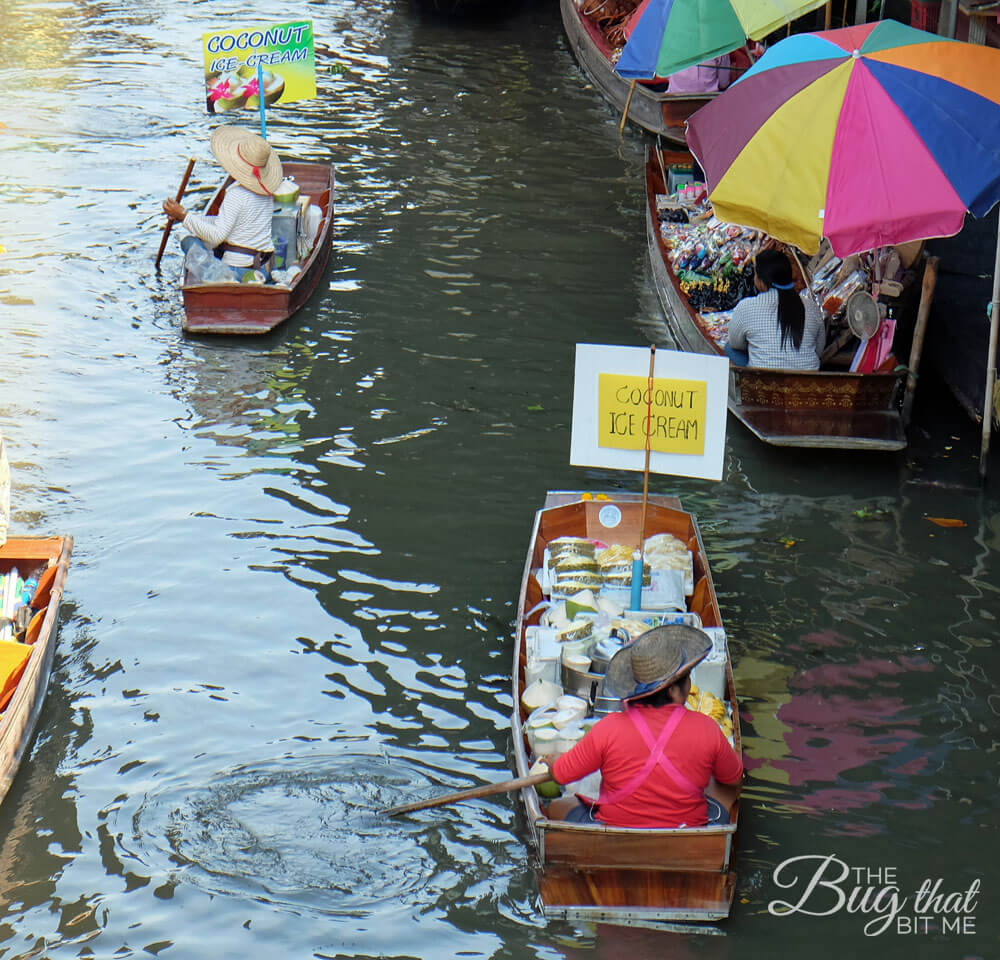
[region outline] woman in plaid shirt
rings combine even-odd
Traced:
[[[818,370],[826,339],[825,325],[820,309],[807,292],[795,293],[790,264],[786,256],[777,250],[769,249],[758,253],[755,262],[755,286],[759,293],[738,303],[728,326],[729,342],[724,351],[735,365],[777,369]]]

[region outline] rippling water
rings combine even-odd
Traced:
[[[188,203],[204,203],[219,179],[201,106],[200,33],[248,16],[242,4],[70,2],[0,3],[0,199],[4,210],[0,262],[0,423],[12,453],[15,531],[71,533],[76,540],[56,667],[33,751],[0,812],[0,956],[271,955],[334,957],[775,957],[807,947],[814,956],[994,957],[998,931],[986,905],[996,888],[996,634],[1000,508],[996,495],[928,484],[973,484],[976,432],[943,400],[918,399],[918,441],[907,457],[797,454],[766,449],[731,422],[723,483],[652,478],[652,489],[680,494],[702,523],[731,640],[745,717],[747,784],[736,907],[716,937],[545,922],[538,909],[528,837],[508,797],[490,798],[387,822],[377,812],[388,805],[508,777],[509,662],[515,598],[532,518],[547,489],[636,487],[636,476],[568,467],[573,342],[665,342],[646,264],[642,201],[642,143],[585,84],[566,47],[555,4],[524,4],[508,19],[472,25],[421,19],[406,2],[257,4],[259,22],[311,17],[319,40],[364,62],[342,76],[320,73],[318,100],[272,111],[268,133],[284,157],[336,163],[335,251],[321,292],[290,324],[254,342],[182,336],[177,237],[155,276],[161,199],[175,190],[188,156],[198,158]],[[953,890],[983,883],[974,934],[864,937],[861,915],[771,917],[775,866],[790,857],[830,853],[863,868],[894,866],[908,889],[931,875]],[[962,518],[967,527],[940,529],[927,516]]]

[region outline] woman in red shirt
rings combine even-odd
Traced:
[[[704,793],[713,778],[718,784],[737,785],[743,776],[743,765],[714,719],[684,706],[691,687],[690,671],[711,651],[711,641],[702,631],[682,624],[653,628],[611,658],[605,681],[605,691],[624,700],[625,711],[608,715],[595,725],[577,746],[551,764],[554,779],[561,784],[571,783],[599,769],[603,777],[598,800],[565,798],[550,803],[549,816],[583,823],[597,821],[611,826],[652,828],[703,826],[710,822],[728,822],[728,812]]]

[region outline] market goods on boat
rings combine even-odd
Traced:
[[[34,732],[44,699],[54,656],[60,604],[72,549],[72,537],[13,537],[0,546],[0,802],[9,789]]]
[[[828,346],[819,371],[781,370],[733,366],[730,371],[729,410],[759,438],[773,445],[891,450],[901,449],[907,444],[900,405],[906,373],[900,362],[908,328],[900,321],[911,315],[919,260],[911,264],[892,250],[840,260],[825,247],[808,265],[789,248],[797,289],[808,287],[825,315]],[[764,247],[777,244],[760,231],[719,221],[712,216],[704,185],[693,181],[691,154],[650,146],[646,156],[647,236],[654,282],[672,336],[682,350],[712,355],[723,354],[731,311],[741,299],[754,294],[752,257]],[[847,308],[852,293],[863,307],[875,274],[881,279],[885,313],[868,338],[856,336],[856,319]]]
[[[206,282],[211,276],[197,276],[191,264],[186,261],[182,288],[185,312],[184,330],[193,333],[232,334],[264,334],[293,315],[308,300],[319,284],[330,256],[335,184],[334,167],[327,164],[285,162],[283,166],[285,177],[294,181],[299,189],[290,204],[276,206],[273,224],[275,243],[274,282],[265,283],[259,273],[248,269],[241,283],[234,278],[218,282]],[[233,182],[230,177],[213,197],[205,212],[209,215],[217,214],[227,187]]]
[[[628,118],[644,129],[678,144],[685,144],[685,123],[687,118],[713,98],[716,93],[670,93],[663,83],[632,82],[619,76],[614,68],[625,42],[624,23],[639,5],[638,0],[581,0],[560,0],[560,8],[567,39],[574,56],[591,82],[619,113],[624,113],[628,104]]]
[[[695,669],[689,707],[715,719],[739,755],[741,748],[738,708],[728,647],[704,547],[694,517],[684,512],[676,498],[649,495],[645,518],[645,548],[651,573],[641,592],[641,610],[628,610],[630,590],[612,581],[563,599],[554,591],[553,558],[594,555],[631,558],[644,530],[642,494],[592,495],[551,491],[535,518],[520,590],[512,676],[514,707],[511,723],[517,776],[528,776],[542,757],[553,758],[572,748],[601,716],[621,708],[621,702],[603,690],[604,674],[612,655],[652,627],[665,623],[684,623],[701,628],[712,638],[712,652]],[[572,823],[548,817],[548,802],[559,789],[548,783],[544,789],[522,788],[520,797],[537,852],[541,903],[546,916],[647,924],[671,921],[715,921],[729,915],[735,886],[733,844],[738,822],[738,799],[730,806],[730,823],[716,826],[643,829]],[[582,791],[597,796],[599,773],[591,775]],[[568,793],[584,787],[583,782],[565,787]]]

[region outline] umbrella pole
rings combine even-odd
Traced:
[[[982,440],[979,469],[981,481],[985,480],[987,469],[987,461],[990,443],[993,409],[993,394],[996,377],[996,357],[998,338],[998,325],[1000,325],[1000,223],[998,223],[998,236],[993,279],[993,293],[991,305],[989,345],[988,349],[982,433]]]
[[[620,137],[623,133],[627,118],[631,100],[638,80],[634,79],[631,82],[624,109],[621,119],[619,129]]]
[[[828,31],[831,29],[832,13],[832,0],[828,0],[825,7],[825,15],[824,30]]]

